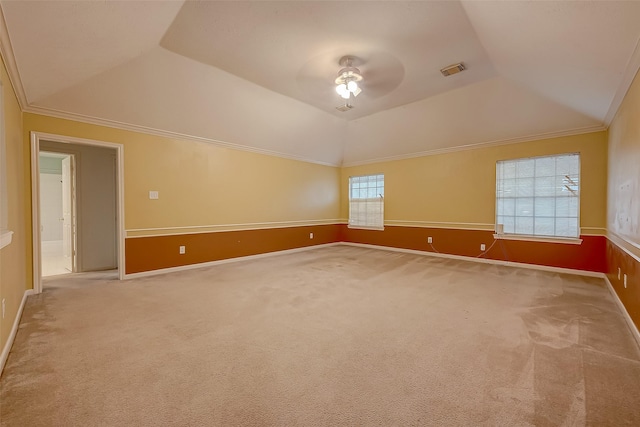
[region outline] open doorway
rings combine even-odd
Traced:
[[[123,146],[119,144],[36,132],[31,132],[33,266],[34,291],[42,292],[43,282],[42,278],[54,274],[98,272],[116,272],[119,279],[124,279],[124,225]],[[55,269],[48,269],[49,248],[56,253]],[[45,176],[46,163],[50,162],[53,178]],[[45,204],[55,206],[50,214]]]
[[[40,151],[39,156],[40,187],[41,249],[41,269],[43,277],[72,273],[76,271],[76,231],[75,155]]]

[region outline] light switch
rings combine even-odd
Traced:
[[[149,199],[159,199],[159,192],[157,191],[149,191]]]

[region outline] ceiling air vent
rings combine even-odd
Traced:
[[[336,107],[337,110],[343,112],[345,112],[353,108],[353,106],[349,104],[346,104]]]
[[[465,70],[466,69],[463,63],[459,63],[457,64],[451,65],[444,68],[440,70],[443,76],[447,77],[448,76],[459,73]]]

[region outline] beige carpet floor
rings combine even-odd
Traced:
[[[0,426],[550,426],[640,426],[640,353],[622,315],[601,279],[590,278],[346,246],[336,246],[121,282],[90,274],[49,280],[43,294],[29,297],[19,331],[1,381]]]

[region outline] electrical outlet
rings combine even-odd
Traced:
[[[312,233],[310,233],[309,238],[312,239],[314,238],[314,234]]]
[[[627,274],[624,274],[624,281],[623,279],[624,288],[627,288]]]
[[[480,246],[480,250],[483,251],[487,250],[486,249],[486,245],[485,244],[481,244]]]
[[[428,237],[428,242],[429,244],[433,243],[433,240],[431,236]]]
[[[622,268],[618,267],[618,273],[617,277],[619,281],[621,278],[621,269]]]
[[[184,246],[179,246],[179,254],[185,254],[186,252],[186,247]]]
[[[5,316],[5,300],[3,297],[2,302],[2,317],[4,320]]]
[[[154,200],[160,199],[159,198],[159,192],[157,191],[149,191],[149,199]]]

